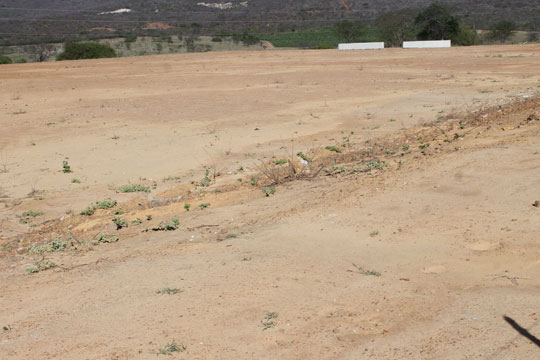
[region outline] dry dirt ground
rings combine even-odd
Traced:
[[[540,336],[540,208],[532,205],[540,198],[540,45],[520,45],[426,50],[390,49],[376,52],[288,51],[213,53],[2,66],[0,76],[0,359],[152,359],[171,350],[170,359],[540,359],[540,348],[535,339]],[[80,211],[109,197],[118,204],[83,216]],[[149,192],[122,193],[121,185],[145,185]],[[117,230],[111,219],[125,220],[127,227]],[[62,172],[65,160],[73,173]]]

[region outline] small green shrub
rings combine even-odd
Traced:
[[[22,213],[23,218],[24,217],[34,217],[38,216],[43,215],[43,212],[41,211],[26,211]]]
[[[336,146],[326,146],[325,149],[338,153],[341,153],[342,151],[342,149],[340,147]]]
[[[278,313],[274,312],[268,312],[265,317],[264,320],[261,321],[262,327],[263,325],[263,331],[274,327],[278,324],[272,319],[276,319],[278,317]]]
[[[39,211],[35,212],[36,211],[27,211],[22,213],[20,220],[19,220],[21,224],[27,224],[32,220],[30,219],[38,216],[43,215],[43,212]]]
[[[165,221],[161,222],[158,226],[152,228],[153,231],[170,231],[177,230],[179,225],[179,221],[177,218],[173,218],[173,219],[169,221]]]
[[[140,192],[144,192],[148,193],[151,192],[150,188],[147,186],[146,186],[139,184],[128,184],[130,185],[125,185],[121,186],[118,190],[123,193]]]
[[[125,227],[128,227],[128,223],[126,219],[121,218],[117,217],[116,217],[112,219],[112,222],[116,225],[117,229],[118,230],[119,230]]]
[[[191,205],[192,204],[187,203],[185,205],[184,203],[184,208],[186,211],[190,211]]]
[[[40,261],[42,262],[38,262],[34,263],[34,267],[26,269],[27,273],[32,274],[49,269],[55,267],[55,264],[51,262],[47,261]]]
[[[210,186],[212,182],[211,178],[209,176],[209,171],[207,168],[205,171],[205,176],[200,180],[198,184],[201,186],[206,187]]]
[[[106,58],[113,58],[117,56],[115,51],[110,46],[97,43],[87,42],[70,42],[66,43],[65,48],[63,52],[57,56],[56,61],[70,60],[91,59]]]
[[[71,181],[71,183],[78,183],[78,184],[82,182],[78,179],[77,178],[73,178]]]
[[[303,160],[307,162],[311,162],[311,159],[308,157],[302,152],[298,152],[297,155],[299,157]]]
[[[381,273],[373,270],[366,270],[362,267],[358,266],[355,264],[352,265],[357,269],[357,270],[360,274],[368,276],[374,276],[378,277],[381,276]]]
[[[280,165],[285,164],[289,161],[286,159],[277,159],[279,160],[275,160],[272,162],[276,165]]]
[[[137,38],[137,35],[133,33],[128,33],[124,35],[124,42],[127,43],[132,43],[136,42]]]
[[[63,168],[62,172],[65,173],[72,173],[72,171],[69,164],[68,164],[67,160],[64,160],[63,163]]]
[[[203,203],[198,206],[202,209],[204,209],[210,206],[212,204],[208,203]]]
[[[98,201],[94,204],[89,205],[86,209],[80,212],[80,215],[85,215],[89,216],[93,215],[96,209],[108,209],[113,207],[117,205],[117,201],[109,198],[106,199],[102,201]]]
[[[119,239],[119,237],[115,235],[110,235],[103,233],[99,233],[96,238],[96,240],[100,243],[113,243],[118,241]]]
[[[163,347],[159,349],[158,350],[157,355],[169,355],[174,352],[182,352],[186,350],[186,346],[182,344],[179,345],[175,343],[174,339],[172,342],[167,344]]]
[[[0,65],[5,64],[12,64],[13,61],[8,57],[3,55],[0,55]]]
[[[156,291],[156,294],[163,294],[174,295],[183,292],[183,291],[177,288],[166,288]]]
[[[273,186],[269,186],[261,189],[263,193],[264,193],[266,197],[270,197],[268,196],[275,194],[276,190]]]
[[[28,249],[29,252],[35,254],[41,254],[45,252],[55,252],[62,251],[66,249],[68,242],[65,240],[61,240],[63,239],[59,236],[51,238],[51,242],[39,245],[33,246],[29,246]]]

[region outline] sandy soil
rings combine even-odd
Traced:
[[[531,359],[540,357],[540,348],[513,328],[502,316],[508,316],[533,336],[540,337],[540,208],[531,205],[540,198],[540,72],[540,45],[518,45],[425,50],[390,49],[375,52],[287,51],[212,53],[5,66],[0,70],[0,279],[0,359],[149,359],[172,341],[185,346],[169,358],[214,359]],[[119,202],[113,209],[97,209],[93,215],[78,215],[81,210],[108,197]],[[153,231],[161,222],[177,218],[180,224],[176,231]],[[142,184],[151,192],[123,193],[117,189],[125,184]],[[40,248],[55,236],[63,242],[59,250]],[[119,236],[118,242],[102,243],[96,240],[97,233]],[[29,275],[36,262],[55,266]],[[125,219],[130,226],[117,230],[112,218]],[[295,154],[301,150],[310,160],[308,169]],[[180,289],[176,294],[156,293],[165,288]],[[73,173],[63,173],[62,161],[67,161]],[[268,197],[262,192],[269,185],[277,192]],[[337,146],[342,153],[326,150],[325,146]]]

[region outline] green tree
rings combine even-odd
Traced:
[[[515,33],[516,29],[516,24],[510,21],[500,21],[493,24],[489,27],[489,31],[487,35],[488,39],[495,41],[499,41],[499,42],[503,43],[511,37]]]
[[[65,48],[63,52],[57,56],[57,61],[68,60],[88,59],[107,58],[111,58],[117,56],[114,50],[110,46],[97,43],[87,42],[78,43],[74,42],[69,42],[65,44]]]
[[[415,20],[416,14],[413,10],[408,9],[385,13],[381,15],[376,19],[375,24],[381,35],[382,40],[386,43],[384,44],[391,47],[397,46],[401,46],[402,42],[408,40],[415,40],[417,31]]]
[[[12,62],[12,61],[9,57],[2,55],[0,55],[0,65],[3,64],[11,64]]]
[[[365,30],[365,26],[359,21],[352,21],[347,20],[339,22],[335,25],[336,33],[340,36],[347,42],[352,42],[359,39],[364,34]]]
[[[414,21],[420,30],[417,37],[422,40],[438,40],[455,38],[459,33],[460,26],[458,18],[452,15],[451,11],[447,6],[435,3],[431,5],[419,13]]]

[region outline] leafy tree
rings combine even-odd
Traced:
[[[350,21],[346,20],[340,22],[335,25],[336,32],[347,42],[351,42],[357,40],[364,34],[365,30],[365,26],[359,21]]]
[[[385,43],[387,45],[391,47],[396,46],[401,46],[402,42],[408,40],[415,40],[416,38],[417,29],[415,23],[416,12],[410,10],[399,10],[401,11],[389,12],[381,15],[376,19],[375,24],[381,34],[382,39]]]
[[[418,14],[415,20],[416,25],[421,29],[418,34],[418,38],[422,40],[432,40],[451,39],[456,37],[459,33],[460,26],[458,18],[452,15],[449,7],[436,3],[431,5]]]
[[[63,52],[57,56],[57,61],[68,60],[88,59],[107,58],[111,58],[117,56],[114,50],[110,46],[97,43],[87,42],[78,43],[74,42],[68,42],[65,46],[64,52]]]
[[[508,21],[500,21],[493,24],[489,27],[489,31],[487,35],[488,38],[495,41],[499,41],[503,43],[511,37],[515,33],[516,29],[516,24],[512,22]]]
[[[12,61],[9,57],[2,55],[0,55],[0,65],[3,64],[11,64],[12,62]]]
[[[467,26],[463,25],[461,25],[458,33],[455,37],[451,39],[454,43],[465,46],[475,45],[479,43],[480,41],[478,34],[475,30]]]

